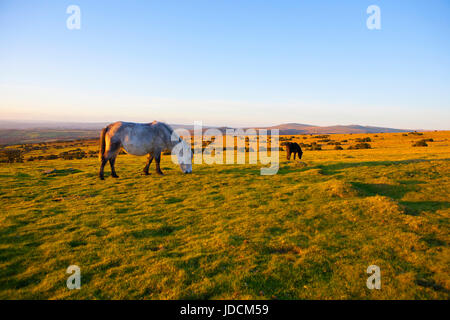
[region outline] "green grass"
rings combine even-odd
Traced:
[[[448,133],[425,133],[439,142],[425,148],[411,148],[411,138],[393,134],[363,135],[372,137],[372,150],[330,150],[305,152],[302,164],[282,159],[278,175],[259,176],[259,165],[195,165],[193,174],[184,176],[166,155],[161,166],[166,176],[141,174],[146,158],[121,155],[117,161],[118,180],[111,178],[107,169],[105,182],[97,179],[98,159],[37,161],[14,164],[0,164],[0,299],[450,299],[449,212],[450,171]],[[366,268],[373,263],[381,268],[382,290],[368,290]],[[79,265],[82,277],[80,290],[68,290],[66,268],[71,265]],[[356,135],[331,135],[332,139],[360,137]],[[58,170],[48,175],[41,172],[54,168]]]

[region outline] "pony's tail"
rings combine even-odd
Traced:
[[[105,140],[105,136],[108,130],[108,127],[106,127],[102,129],[100,139],[100,146],[99,159],[103,161],[105,158],[104,154],[105,152],[106,143]]]

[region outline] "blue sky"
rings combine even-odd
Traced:
[[[173,123],[189,123],[200,120],[209,125],[268,125],[289,122],[323,125],[356,124],[403,128],[450,129],[450,4],[449,0],[409,1],[346,0],[338,1],[189,0],[179,1],[20,1],[0,0],[0,119],[76,121],[109,121],[122,120],[144,122],[156,119]],[[66,29],[67,8],[72,3],[81,8],[81,30]],[[368,30],[366,8],[373,3],[381,8],[381,30]]]

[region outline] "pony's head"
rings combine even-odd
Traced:
[[[179,137],[175,132],[172,135],[172,141],[174,144],[172,150],[172,160],[174,163],[178,163],[183,173],[192,173],[192,163],[193,153],[191,149],[189,144],[184,140]]]
[[[180,144],[182,145],[177,154],[178,163],[183,173],[192,173],[192,162],[193,154],[191,149],[189,145],[183,140],[181,140]]]

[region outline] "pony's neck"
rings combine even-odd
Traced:
[[[183,139],[180,138],[182,137],[178,137],[178,139],[174,141],[171,140],[170,143],[170,148],[171,150],[177,145],[181,143],[183,146],[184,148],[186,143]]]

